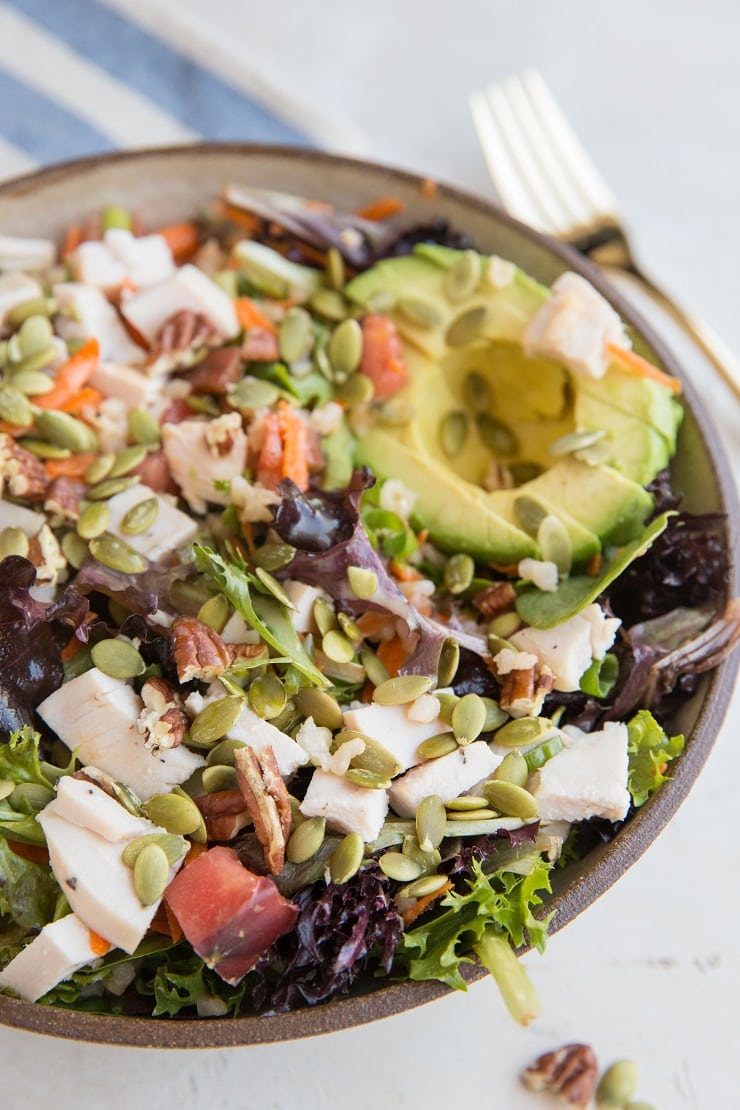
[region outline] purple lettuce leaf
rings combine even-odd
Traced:
[[[151,562],[146,570],[137,574],[127,574],[105,566],[90,557],[84,562],[75,579],[75,588],[80,593],[86,594],[98,592],[119,603],[133,612],[144,616],[154,614],[158,609],[175,612],[170,600],[170,593],[173,583],[193,574],[192,566],[182,565],[166,568]]]

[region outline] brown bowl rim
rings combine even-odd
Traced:
[[[176,1048],[242,1047],[253,1044],[281,1042],[347,1029],[407,1011],[450,993],[441,982],[392,982],[366,994],[349,995],[318,1006],[269,1017],[250,1015],[235,1018],[173,1019],[91,1014],[34,1004],[0,995],[0,1024],[61,1038],[125,1047]],[[729,706],[740,661],[737,651],[708,676],[701,707],[691,738],[677,764],[673,778],[616,834],[587,873],[577,876],[546,904],[556,912],[550,934],[560,930],[604,893],[640,857],[668,823],[690,791],[708,757]],[[434,180],[436,194],[465,204],[545,248],[569,267],[586,277],[639,333],[668,372],[682,379],[684,395],[714,473],[727,521],[728,551],[736,551],[740,537],[737,490],[726,454],[712,433],[712,421],[693,384],[682,375],[679,361],[638,312],[614,289],[596,265],[566,244],[522,224],[492,202],[459,187]],[[0,184],[0,197],[32,195],[36,188],[104,164],[191,155],[201,159],[224,153],[254,158],[260,155],[349,167],[375,173],[421,189],[428,177],[380,162],[333,154],[308,147],[236,142],[202,142],[94,155],[54,164]],[[464,967],[463,976],[469,984],[488,974],[482,966],[471,964]],[[740,574],[737,565],[732,565],[732,591],[739,592]]]

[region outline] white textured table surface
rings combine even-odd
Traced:
[[[268,5],[230,0],[107,0],[152,26],[165,19],[183,27],[193,50],[234,72],[245,58],[264,84],[354,127],[356,153],[419,170],[487,194],[490,190],[465,105],[470,90],[533,63],[542,71],[629,214],[642,253],[682,300],[713,323],[731,346],[739,349],[737,196],[740,191],[740,65],[740,8],[734,0],[623,1],[615,6],[580,0],[509,2],[502,0],[380,0],[363,7],[329,0]],[[193,1053],[170,1053],[67,1044],[0,1029],[5,1103],[68,1110],[83,1103],[113,1107],[314,1110],[338,1103],[358,1108],[475,1106],[530,1110],[548,1102],[520,1089],[516,1074],[539,1052],[574,1039],[592,1042],[603,1064],[628,1055],[641,1065],[640,1095],[661,1110],[736,1110],[740,1105],[737,1075],[736,1001],[740,993],[740,943],[738,936],[740,849],[735,827],[739,699],[691,796],[661,838],[616,887],[551,942],[545,957],[527,960],[542,1000],[542,1018],[526,1031],[511,1024],[491,983],[371,1026],[295,1044]],[[736,400],[688,353],[691,366],[736,466],[740,459]]]

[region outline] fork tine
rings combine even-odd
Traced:
[[[504,208],[523,222],[545,232],[551,229],[544,225],[541,213],[533,203],[528,192],[524,189],[518,172],[512,162],[489,108],[486,96],[480,92],[473,92],[470,97],[470,107],[477,136],[488,170]]]
[[[551,143],[563,163],[569,166],[572,180],[578,183],[582,192],[594,210],[592,216],[596,214],[614,216],[618,211],[619,205],[559,106],[539,72],[533,68],[523,71],[522,81],[528,95],[543,121]]]

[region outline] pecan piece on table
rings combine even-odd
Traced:
[[[285,862],[285,850],[291,824],[291,812],[288,792],[271,748],[266,747],[257,752],[247,746],[234,752],[237,780],[255,829],[256,836],[264,850],[267,867],[272,874],[279,874],[283,871]]]
[[[595,1092],[598,1078],[598,1064],[596,1056],[590,1046],[583,1044],[569,1044],[540,1056],[523,1072],[521,1078],[523,1083],[528,1089],[539,1092],[544,1091],[558,1095],[562,1101],[575,1110],[585,1110],[590,1104]]]
[[[33,453],[18,445],[12,437],[3,432],[0,436],[0,495],[4,487],[7,494],[30,501],[38,501],[43,499],[50,482],[42,462]]]
[[[179,693],[166,681],[156,676],[147,680],[140,691],[144,705],[136,724],[137,732],[146,737],[145,747],[154,752],[179,746],[188,726],[188,718],[183,709]]]
[[[208,682],[212,681],[231,664],[231,654],[217,632],[195,617],[181,615],[172,624],[173,654],[179,681],[183,683],[195,678]]]

